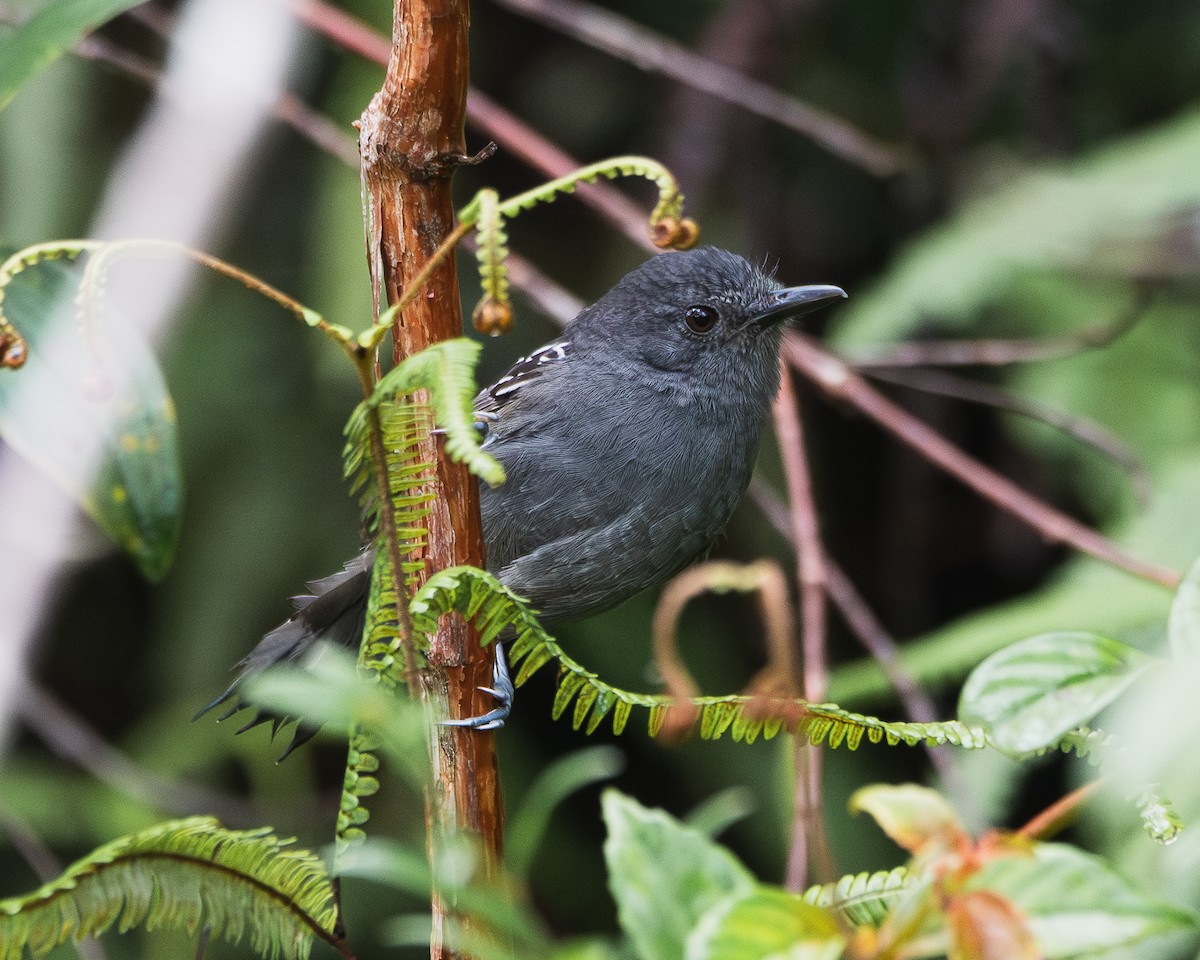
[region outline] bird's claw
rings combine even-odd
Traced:
[[[496,698],[497,707],[479,716],[459,719],[450,719],[439,721],[439,725],[446,726],[465,727],[482,731],[498,729],[503,727],[511,711],[515,695],[515,687],[511,679],[502,643],[497,642],[495,659],[493,666],[493,686],[476,688]]]
[[[473,428],[480,432],[486,432],[488,425],[499,421],[499,414],[489,411],[473,411]],[[437,427],[430,432],[435,435],[444,435],[446,432],[445,428]]]

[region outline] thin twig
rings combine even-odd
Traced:
[[[359,161],[357,144],[353,136],[328,116],[315,110],[286,91],[275,105],[276,117],[320,149],[357,170]],[[561,325],[567,323],[584,307],[584,303],[518,253],[510,251],[506,260],[509,278],[513,286],[522,291],[535,306]],[[160,76],[160,68],[150,61],[126,50],[102,37],[93,35],[83,39],[73,50],[76,55],[111,67],[150,86],[155,86]],[[613,221],[636,242],[656,251],[646,233],[646,218],[639,208],[618,191],[603,184],[581,184],[578,192],[600,209],[602,204],[615,208],[619,205],[635,211],[637,219],[636,231],[630,224],[633,218],[623,214],[626,224]],[[360,25],[363,32],[387,46],[382,38]],[[462,245],[470,250],[474,247],[473,237],[463,238]],[[598,195],[594,199],[589,192],[594,186]],[[528,135],[535,137],[539,135],[525,128]]]
[[[1110,345],[1132,329],[1145,316],[1155,291],[1144,283],[1135,289],[1135,295],[1112,321],[1060,337],[1040,338],[952,340],[913,342],[858,348],[845,354],[847,362],[860,371],[871,372],[879,368],[947,366],[1001,366],[1073,356],[1085,351]]]
[[[781,371],[781,384],[773,405],[775,429],[787,485],[791,526],[797,557],[797,573],[801,607],[802,688],[804,699],[811,703],[824,703],[828,681],[826,609],[827,578],[824,560],[825,551],[821,541],[797,400],[791,378],[791,370],[784,366]],[[821,809],[821,754],[819,749],[797,737],[795,753],[796,776],[794,815],[786,880],[787,889],[801,892],[808,884],[809,839],[823,876],[834,875]]]
[[[1144,507],[1149,501],[1152,483],[1148,470],[1134,451],[1120,439],[1093,421],[1063,412],[1012,394],[999,388],[941,371],[925,369],[880,369],[867,371],[872,378],[915,390],[984,405],[1044,423],[1066,434],[1111,460],[1128,476],[1140,505]]]
[[[206,809],[227,821],[246,823],[254,821],[257,815],[252,806],[229,796],[217,793],[203,786],[166,778],[140,767],[98,735],[89,725],[44,688],[30,682],[24,688],[17,707],[23,722],[59,756],[71,762],[119,792],[175,814],[187,814]]]
[[[467,120],[543,175],[552,178],[564,176],[584,165],[475,88],[469,88],[467,98]],[[296,0],[293,9],[302,22],[344,48],[381,65],[386,65],[391,50],[388,41],[365,23],[322,0]],[[579,184],[576,194],[634,243],[651,252],[659,252],[647,235],[645,212],[611,184]]]
[[[52,851],[26,823],[8,810],[0,809],[0,828],[7,836],[10,844],[16,852],[27,864],[43,884],[58,876],[62,871],[62,864]]]
[[[835,155],[880,177],[894,176],[910,163],[902,150],[870,136],[845,121],[727,67],[700,56],[669,39],[599,7],[574,0],[497,0],[499,5],[541,23],[645,71],[659,73],[800,133]]]
[[[932,700],[905,668],[900,658],[898,645],[878,620],[842,568],[832,558],[826,556],[827,585],[830,598],[851,631],[867,651],[882,667],[909,717],[916,722],[931,723],[938,719],[937,710]]]
[[[0,810],[0,830],[4,831],[16,852],[26,861],[43,884],[62,874],[63,865],[54,854],[27,825],[11,813]],[[99,939],[85,938],[72,944],[83,960],[107,960],[107,954]]]
[[[820,535],[797,400],[789,368],[783,367],[780,388],[773,404],[774,424],[787,486],[793,542],[796,548],[798,584],[801,602],[802,691],[805,699],[814,703],[823,702],[828,684],[828,671],[826,651],[827,639],[825,608],[827,581],[824,559],[825,554]]]
[[[883,427],[922,456],[973,489],[982,496],[1030,525],[1052,543],[1061,543],[1148,580],[1174,590],[1182,576],[1176,571],[1131,555],[1109,539],[1030,494],[1003,476],[966,454],[923,422],[884,397],[844,362],[803,334],[791,334],[785,342],[785,354],[787,361],[831,397],[848,403]]]
[[[825,559],[828,596],[854,635],[885,672],[908,716],[916,722],[931,723],[938,721],[938,713],[933,701],[905,668],[900,658],[899,646],[879,621],[840,565],[827,555]],[[940,779],[957,798],[959,807],[977,806],[976,796],[970,785],[963,776],[954,751],[947,745],[924,744],[925,750]]]

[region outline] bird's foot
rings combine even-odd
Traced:
[[[439,721],[440,725],[449,726],[465,727],[483,731],[502,728],[511,711],[515,695],[515,687],[511,679],[502,642],[497,642],[493,670],[493,686],[477,688],[493,696],[497,702],[497,706],[492,710],[475,717]]]

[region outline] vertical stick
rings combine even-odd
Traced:
[[[775,428],[787,485],[792,535],[796,547],[801,610],[802,690],[803,698],[811,703],[824,702],[829,673],[826,660],[826,607],[827,575],[796,397],[789,367],[782,366],[781,386],[773,407]],[[830,866],[821,807],[821,755],[819,749],[797,737],[796,744],[795,816],[786,880],[788,889],[799,891],[807,885],[809,860],[815,858],[826,874]]]
[[[449,181],[454,170],[465,158],[463,130],[468,72],[468,0],[395,0],[391,52],[384,83],[362,115],[360,133],[367,250],[376,311],[395,300],[455,226]],[[431,846],[448,834],[473,833],[479,838],[485,872],[495,875],[502,850],[502,812],[493,735],[460,728],[435,728],[431,750],[434,777],[426,812]],[[457,564],[485,564],[477,487],[466,470],[443,457],[439,441],[431,437],[421,457],[436,464],[435,499],[428,521],[429,535],[425,555],[426,574]],[[491,684],[491,661],[460,617],[446,617],[430,645],[428,668],[421,673],[422,696],[433,705],[434,715],[479,716],[492,706],[476,688]],[[436,342],[461,335],[462,321],[454,259],[449,257],[435,269],[421,293],[397,318],[393,328],[395,359],[410,355]],[[446,945],[447,920],[452,908],[434,894],[431,957],[444,958],[452,955]]]

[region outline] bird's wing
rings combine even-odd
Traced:
[[[611,522],[573,532],[511,561],[497,572],[499,579],[517,594],[528,599],[544,621],[550,622],[589,616],[618,605],[643,590],[663,582],[691,562],[709,546],[714,535],[700,523],[688,523],[677,517],[651,518],[644,509],[637,508]]]
[[[549,366],[566,361],[570,354],[571,345],[569,340],[561,339],[550,342],[527,356],[518,359],[508,371],[493,384],[479,392],[474,401],[474,409],[486,421],[498,417],[503,408],[517,396],[522,387],[542,376]]]

